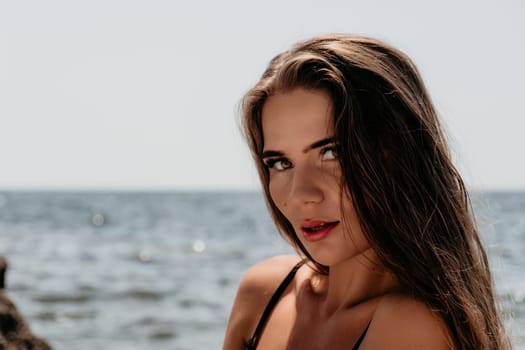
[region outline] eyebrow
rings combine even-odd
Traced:
[[[334,137],[329,137],[315,142],[310,145],[303,150],[303,153],[307,153],[308,151],[322,147],[335,141]]]
[[[315,142],[303,149],[302,153],[306,153],[314,149],[316,149],[322,147],[335,141],[334,137],[329,137]],[[262,153],[261,158],[262,159],[268,158],[271,157],[280,157],[284,155],[284,153],[280,151],[268,150],[267,150]]]

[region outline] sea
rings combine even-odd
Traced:
[[[220,349],[227,321],[239,280],[246,269],[255,263],[274,255],[294,253],[277,232],[268,214],[261,194],[254,192],[21,192],[0,191],[0,255],[6,257],[9,263],[6,291],[29,323],[33,332],[47,340],[55,350],[131,349],[173,349],[179,350]],[[496,193],[485,192],[471,194],[477,220],[491,261],[499,303],[515,349],[525,349],[525,193],[515,192]]]

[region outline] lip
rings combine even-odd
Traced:
[[[322,220],[309,219],[304,221],[301,226],[301,230],[304,236],[307,241],[314,242],[319,241],[323,239],[339,224],[339,221],[334,221],[330,222]]]

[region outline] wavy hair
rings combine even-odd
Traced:
[[[333,115],[332,119],[342,176],[342,189],[349,193],[365,236],[385,266],[396,275],[404,292],[424,302],[445,321],[456,349],[506,349],[510,348],[496,304],[488,261],[475,224],[466,187],[451,160],[449,151],[437,114],[416,67],[405,54],[378,40],[353,35],[327,35],[301,42],[272,60],[259,81],[244,97],[242,107],[242,122],[244,133],[257,167],[269,209],[282,235],[306,256],[313,260],[296,235],[292,226],[274,203],[269,192],[269,174],[261,159],[264,143],[261,118],[264,103],[270,96],[298,88],[326,91],[331,98]],[[328,273],[328,268],[316,263],[321,272]]]

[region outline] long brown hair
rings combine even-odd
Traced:
[[[306,256],[311,257],[296,236],[292,226],[275,205],[269,193],[269,180],[268,171],[261,159],[264,143],[261,119],[263,105],[269,96],[299,87],[325,91],[331,96],[336,145],[343,176],[343,187],[350,195],[365,235],[384,265],[395,274],[405,292],[423,301],[439,314],[448,326],[453,341],[457,349],[510,349],[495,303],[495,297],[487,257],[474,222],[468,195],[461,177],[452,163],[447,145],[435,110],[417,69],[407,56],[385,43],[365,37],[346,35],[330,35],[315,38],[302,42],[273,59],[260,80],[244,97],[242,121],[245,135],[256,163],[269,208],[281,233]],[[327,268],[317,264],[321,271],[327,272]]]

